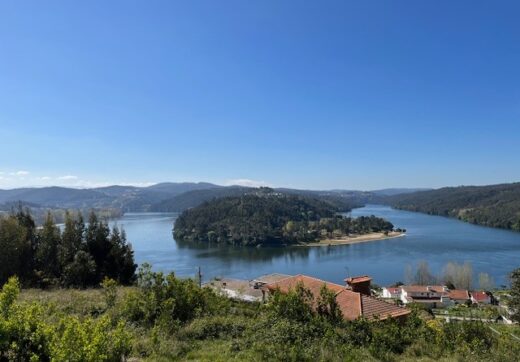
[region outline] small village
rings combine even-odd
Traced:
[[[275,273],[260,276],[251,280],[224,278],[217,278],[205,284],[230,298],[250,302],[268,302],[270,295],[277,290],[285,294],[299,284],[312,292],[313,296],[318,296],[323,286],[333,292],[343,316],[346,320],[354,320],[362,317],[368,320],[383,320],[390,317],[398,319],[405,318],[411,312],[412,308],[417,308],[430,314],[433,318],[442,319],[448,322],[459,320],[475,320],[490,323],[513,324],[510,311],[507,305],[507,295],[501,291],[495,292],[480,290],[451,289],[444,285],[398,285],[383,287],[372,285],[372,278],[368,275],[351,277],[344,279],[345,285],[340,285],[305,275],[291,275]]]

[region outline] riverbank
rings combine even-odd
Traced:
[[[387,234],[381,232],[377,232],[366,234],[353,236],[343,237],[335,239],[325,239],[318,242],[300,244],[300,246],[306,246],[310,247],[319,246],[329,246],[342,245],[362,243],[390,239],[399,237],[407,235],[405,234],[407,233],[394,231]]]

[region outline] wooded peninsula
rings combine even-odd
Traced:
[[[185,210],[177,219],[174,226],[174,236],[176,240],[183,242],[202,242],[228,244],[246,246],[260,246],[265,245],[278,246],[316,243],[322,240],[333,240],[374,233],[382,233],[386,235],[394,231],[394,225],[388,221],[374,216],[353,218],[340,215],[338,207],[326,200],[277,192],[269,189],[262,189],[256,192],[236,197],[229,197],[212,200],[192,209]]]

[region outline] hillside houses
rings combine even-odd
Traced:
[[[381,294],[382,298],[395,300],[399,301],[403,304],[418,303],[423,305],[428,308],[441,308],[461,304],[491,304],[491,298],[488,293],[479,291],[471,292],[467,290],[457,289],[450,289],[446,286],[440,285],[433,285],[429,286],[419,285],[403,285],[394,287],[384,287]]]

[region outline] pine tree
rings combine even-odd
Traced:
[[[108,239],[110,232],[107,224],[103,221],[99,221],[95,213],[92,211],[89,217],[89,224],[86,230],[86,243],[87,249],[96,264],[96,276],[99,283],[106,274],[106,261],[107,257],[110,252],[111,245]]]
[[[61,247],[61,234],[59,229],[55,224],[51,213],[49,212],[41,230],[38,232],[38,241],[36,251],[36,257],[38,269],[43,273],[44,278],[54,279],[59,277],[61,270],[59,260],[59,251]]]
[[[64,229],[62,235],[62,246],[60,252],[60,262],[63,267],[72,262],[77,252],[84,248],[84,232],[85,228],[82,215],[79,211],[77,217],[75,218],[67,211],[65,215],[65,224]]]

